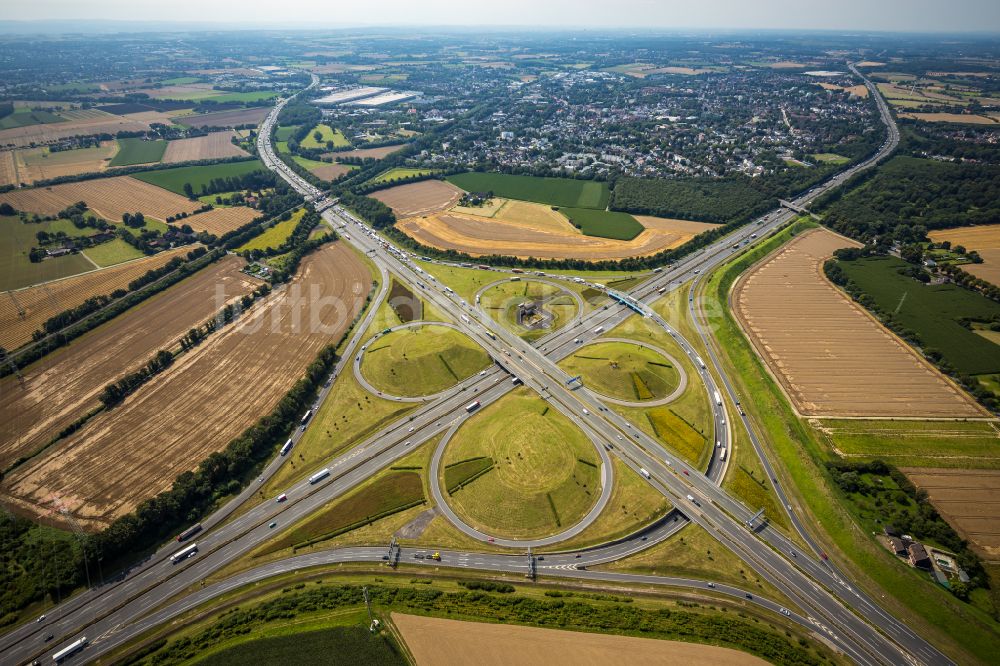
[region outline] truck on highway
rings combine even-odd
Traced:
[[[511,379],[512,386],[513,385],[517,385],[521,383],[521,379],[519,377],[515,376]]]
[[[491,331],[486,331],[487,336],[493,340],[496,340],[496,338],[495,334]]]
[[[184,541],[202,530],[202,526],[199,522],[180,533],[176,538],[177,541],[180,542]]]
[[[461,316],[462,321],[466,323],[471,323],[470,320],[470,319],[467,315],[463,314]]]
[[[720,452],[719,460],[724,462],[726,458],[726,449],[722,448]]]
[[[704,362],[700,357],[701,356],[696,356],[695,359],[698,365],[701,369],[706,369],[706,366]]]
[[[604,331],[604,327],[602,326],[598,326],[594,331],[595,334],[599,334],[603,332]]]
[[[717,405],[720,406],[722,405],[722,398],[720,393],[717,389],[713,392],[713,396]]]
[[[470,413],[474,411],[479,408],[481,404],[480,401],[475,401],[466,406],[466,411]]]
[[[435,552],[431,555],[430,559],[436,560],[437,561],[441,561],[441,556],[439,552]]]
[[[511,277],[510,280],[512,282],[516,282],[520,281],[520,277],[514,276],[515,277]]]
[[[654,274],[655,273],[659,273],[663,271],[662,267],[657,267],[653,269]]]
[[[640,467],[639,471],[642,476],[647,479],[651,479],[650,473],[645,469]]]
[[[188,558],[197,553],[197,543],[193,543],[178,551],[169,557],[171,563],[175,564]]]
[[[316,483],[330,475],[330,468],[325,468],[309,477],[308,483],[312,485]]]
[[[313,409],[308,409],[301,419],[300,423],[303,429],[310,419],[313,413]]]
[[[665,293],[666,289],[666,287],[662,287],[657,290],[657,293],[661,294]]]
[[[291,449],[293,445],[293,441],[290,437],[282,447],[280,451],[280,456],[285,456]]]
[[[81,650],[88,645],[88,640],[86,637],[82,637],[76,641],[75,641],[65,648],[55,653],[52,658],[54,663],[60,663],[70,656]]]

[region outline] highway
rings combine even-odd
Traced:
[[[204,522],[205,533],[197,536],[198,555],[175,566],[163,558],[177,548],[165,547],[122,579],[91,590],[53,610],[42,625],[27,624],[2,638],[0,649],[20,662],[46,656],[85,633],[93,643],[75,660],[92,659],[129,640],[177,604],[193,603],[216,586],[210,586],[172,602],[212,573],[275,535],[267,526],[272,520],[288,527],[441,432],[455,429],[470,414],[464,409],[473,394],[485,407],[511,390],[511,372],[581,426],[603,451],[611,450],[634,469],[645,468],[653,485],[683,511],[685,519],[674,513],[651,530],[609,546],[576,553],[538,555],[533,562],[540,575],[610,578],[578,567],[619,558],[665,538],[689,519],[701,525],[797,604],[803,613],[793,617],[824,634],[828,641],[860,663],[948,663],[948,659],[849,586],[827,563],[802,552],[784,535],[766,526],[753,532],[743,524],[753,512],[718,487],[725,467],[714,459],[706,475],[690,469],[603,404],[602,400],[585,388],[573,390],[565,386],[566,375],[554,363],[577,347],[574,338],[594,339],[597,326],[609,330],[634,312],[620,303],[595,310],[574,324],[529,345],[433,281],[429,281],[403,251],[387,246],[381,236],[332,203],[276,158],[270,144],[270,133],[284,100],[262,124],[259,141],[261,159],[322,209],[324,218],[338,229],[354,224],[349,242],[372,255],[382,274],[382,294],[390,271],[444,312],[464,312],[470,321],[456,324],[503,364],[474,377],[327,464],[331,475],[313,485],[303,479],[287,490],[287,502],[266,501],[233,518],[237,500]],[[649,314],[648,303],[659,297],[659,288],[673,289],[729,259],[734,243],[749,245],[786,223],[794,214],[780,209],[655,275],[630,294],[639,310]],[[528,571],[529,557],[442,552],[442,565],[501,571]],[[336,550],[314,555],[366,562],[385,554],[385,548]],[[791,202],[801,207],[869,163],[852,168]],[[714,411],[720,442],[730,446],[724,404]],[[336,372],[356,358],[355,348],[367,324],[360,324]],[[649,317],[676,338],[686,353],[696,356],[693,347],[656,315]],[[705,337],[713,366],[731,400],[736,398]],[[698,372],[709,394],[719,389],[707,365]],[[274,573],[306,566],[295,558],[271,564]],[[890,153],[899,137],[889,117],[890,137],[877,157]],[[237,586],[251,580],[256,568],[219,584]],[[632,577],[634,582],[685,583],[659,577]],[[59,638],[47,645],[38,640],[46,632]],[[273,474],[282,461],[277,457],[264,476]],[[707,587],[704,581],[687,581],[695,587]],[[256,491],[250,487],[241,497],[245,500]],[[742,423],[753,434],[751,423],[743,416]],[[758,438],[754,446],[766,461]]]

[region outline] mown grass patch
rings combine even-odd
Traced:
[[[627,241],[632,240],[646,229],[629,213],[593,209],[564,207],[559,209],[560,213],[566,217],[568,221],[585,235]]]
[[[139,138],[118,139],[119,150],[108,165],[113,167],[155,163],[160,162],[167,147],[168,142],[164,140],[156,140],[150,141]]]

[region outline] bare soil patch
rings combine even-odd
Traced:
[[[399,218],[403,218],[418,215],[425,215],[444,210],[455,204],[461,197],[464,191],[448,182],[432,179],[398,186],[375,192],[371,196],[381,201],[390,207]]]
[[[351,170],[349,166],[338,164],[330,164],[328,165],[319,167],[312,169],[312,173],[322,180],[333,180],[350,171]]]
[[[549,666],[602,666],[606,664],[635,664],[673,666],[679,663],[694,665],[732,666],[763,665],[766,661],[738,650],[708,645],[626,636],[569,631],[514,625],[480,623],[393,613],[392,618],[418,666],[463,666],[474,663],[480,666],[498,666],[538,664]]]
[[[4,482],[11,502],[20,510],[37,515],[46,511],[52,495],[58,495],[80,523],[89,528],[99,528],[132,510],[138,503],[168,488],[179,473],[193,469],[208,455],[225,447],[229,441],[273,408],[324,345],[337,341],[364,304],[371,278],[366,267],[349,248],[335,242],[304,258],[295,279],[285,288],[275,292],[234,325],[225,327],[192,351],[179,357],[173,366],[134,393],[115,409],[100,415],[54,451],[21,468]]]
[[[980,278],[988,281],[996,285],[1000,285],[1000,225],[984,225],[980,226],[936,230],[928,233],[928,237],[934,242],[951,241],[953,245],[964,245],[968,250],[977,250],[984,260],[983,264],[966,264],[961,266],[962,269]]]
[[[986,415],[974,401],[825,279],[821,265],[838,248],[858,245],[823,228],[803,233],[743,276],[733,289],[734,308],[744,330],[798,409],[803,415],[969,417]]]
[[[404,148],[405,144],[392,145],[370,148],[363,148],[346,151],[326,153],[322,156],[336,159],[346,157],[350,157],[378,159],[382,159],[387,156]]]
[[[110,221],[120,222],[124,212],[134,213],[138,211],[160,220],[185,212],[191,213],[202,205],[154,185],[126,176],[119,176],[79,182],[61,184],[48,187],[17,190],[0,194],[0,201],[9,203],[18,210],[53,215],[78,201],[83,201],[98,215]]]
[[[77,306],[92,296],[109,294],[118,289],[126,289],[129,282],[151,270],[162,266],[175,256],[187,253],[192,248],[184,247],[116,265],[108,268],[49,282],[44,285],[0,293],[0,346],[8,350],[14,350],[30,341],[34,331],[40,329],[47,320],[60,312]]]
[[[165,163],[172,163],[196,160],[215,159],[249,155],[246,151],[232,143],[231,139],[235,134],[231,131],[209,133],[206,136],[170,141],[161,161]]]
[[[230,255],[141,304],[22,370],[26,382],[21,386],[13,376],[0,380],[0,469],[4,469],[20,456],[29,455],[45,444],[64,427],[98,404],[98,395],[104,386],[146,363],[158,350],[174,348],[180,337],[192,327],[201,323],[224,305],[226,300],[236,299],[254,289],[256,282],[239,272],[245,261]],[[107,287],[93,278],[114,269],[84,276],[90,281],[77,281],[77,286],[94,288],[99,293],[106,293]],[[119,438],[128,439],[127,431],[121,431]],[[217,293],[224,295],[224,300],[216,302]]]
[[[975,545],[990,559],[1000,558],[1000,470],[979,470],[916,468],[901,469],[915,485],[927,491],[930,499],[939,512],[962,536]]]

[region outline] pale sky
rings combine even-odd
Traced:
[[[0,4],[0,20],[53,20],[194,21],[214,23],[213,28],[224,28],[229,20],[284,28],[293,24],[327,28],[367,25],[418,26],[519,26],[585,28],[639,27],[665,29],[710,28],[1000,32],[1000,0],[556,0],[245,0],[3,0]]]

